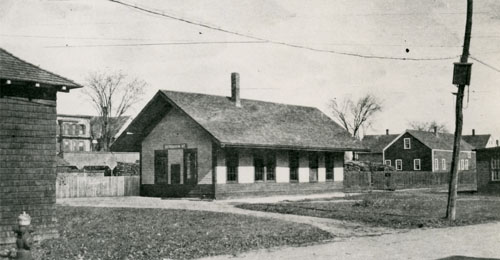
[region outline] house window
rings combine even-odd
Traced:
[[[334,170],[334,161],[333,154],[329,153],[325,153],[325,158],[326,176],[326,180],[329,181],[333,181],[334,179],[333,168]]]
[[[411,149],[411,147],[410,138],[404,138],[404,149]]]
[[[309,155],[309,181],[312,182],[317,182],[318,180],[318,153],[316,152],[310,152]]]
[[[239,159],[238,156],[238,152],[234,150],[229,150],[226,152],[226,156],[227,176],[227,182],[237,182],[238,180],[238,163]]]
[[[438,159],[434,159],[434,170],[437,171],[439,170],[439,160]]]
[[[69,129],[70,125],[66,124],[63,124],[63,129],[64,135],[69,135]]]
[[[84,151],[84,145],[83,141],[79,141],[78,146],[78,151]]]
[[[491,180],[494,181],[500,181],[500,159],[496,159],[492,158],[491,161]]]
[[[64,151],[70,151],[70,145],[69,141],[65,140],[64,143]]]
[[[391,160],[385,160],[384,164],[388,166],[391,166]]]
[[[77,141],[72,141],[71,144],[72,142],[72,147],[71,151],[78,151],[77,144],[78,146]]]
[[[258,152],[254,154],[254,165],[255,177],[255,181],[264,181],[264,160],[263,156],[261,152]]]
[[[446,159],[442,159],[442,170],[446,170]]]
[[[469,170],[469,160],[468,159],[464,159],[464,170]]]
[[[402,169],[402,160],[400,159],[396,159],[395,162],[396,166],[396,170],[401,171]]]
[[[271,152],[267,152],[269,153],[266,153],[266,181],[275,181],[275,174],[276,162],[276,158],[275,153]]]
[[[471,159],[471,155],[472,153],[471,152],[467,152],[467,158],[470,159]]]
[[[81,136],[85,135],[85,125],[81,124],[83,125],[79,125],[79,135]]]
[[[298,180],[299,161],[299,152],[295,151],[290,151],[289,154],[289,160],[290,178],[290,182],[297,182]]]
[[[420,159],[414,159],[414,170],[421,170],[421,163]]]
[[[464,170],[464,159],[460,159],[459,164],[459,170]]]

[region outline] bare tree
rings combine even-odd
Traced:
[[[330,101],[330,106],[333,115],[352,136],[358,139],[360,138],[360,130],[365,130],[370,126],[374,115],[382,110],[382,102],[378,98],[371,94],[367,94],[355,101],[349,98],[345,98],[339,102],[334,99]]]
[[[449,132],[445,124],[432,120],[434,121],[427,122],[413,121],[408,123],[409,128],[410,128],[414,130],[424,131],[433,132],[437,129],[437,132],[448,133],[450,133]]]
[[[87,86],[84,90],[85,95],[89,98],[99,116],[97,122],[100,133],[96,133],[100,136],[100,149],[104,151],[108,151],[111,144],[113,135],[116,131],[114,122],[121,117],[135,104],[141,100],[146,84],[144,81],[137,79],[128,79],[126,75],[120,72],[110,74],[99,72],[94,72],[89,75],[87,79]]]

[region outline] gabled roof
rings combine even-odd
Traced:
[[[413,136],[421,142],[428,147],[432,149],[444,150],[448,150],[453,151],[454,136],[453,134],[445,133],[439,133],[436,135],[435,133],[426,131],[410,130],[405,131]],[[471,151],[475,148],[469,144],[465,141],[461,139],[461,146],[460,151]]]
[[[362,145],[367,148],[369,148],[371,153],[382,153],[384,148],[392,141],[400,135],[398,134],[393,134],[387,135],[365,135],[362,141]]]
[[[13,80],[26,81],[51,85],[60,86],[64,86],[69,89],[82,87],[82,86],[70,80],[58,75],[40,68],[17,57],[8,52],[0,47],[0,79]]]
[[[463,140],[470,144],[477,149],[485,148],[487,146],[489,139],[490,141],[491,135],[489,134],[485,134],[487,135],[466,135],[462,136]]]
[[[282,104],[253,100],[241,99],[241,107],[237,107],[228,97],[202,94],[161,90],[129,126],[125,132],[140,132],[149,127],[143,123],[158,122],[151,114],[160,114],[158,109],[162,105],[156,105],[156,110],[150,104],[158,103],[158,99],[163,99],[169,104],[179,109],[192,119],[212,136],[221,146],[267,147],[293,149],[328,150],[344,151],[349,150],[367,150],[362,147],[361,143],[353,138],[341,127],[317,108]],[[114,151],[130,151],[132,147],[127,147],[127,143],[136,145],[143,140],[144,135],[128,135],[124,133],[117,139]],[[160,109],[166,110],[165,106]],[[135,140],[133,136],[138,136]]]

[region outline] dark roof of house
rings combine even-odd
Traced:
[[[414,130],[405,131],[413,136],[421,142],[428,147],[432,149],[447,150],[453,150],[454,134],[444,133],[438,133],[437,135],[433,132]],[[465,141],[461,139],[461,151],[470,151],[474,149],[474,147]]]
[[[491,135],[487,134],[485,135],[466,135],[462,136],[463,140],[475,147],[477,149],[485,148],[487,145],[491,137]]]
[[[60,86],[64,86],[69,89],[82,87],[82,86],[68,79],[48,71],[44,70],[39,67],[25,61],[13,55],[0,47],[0,79],[26,81],[45,84],[52,85]]]
[[[394,134],[386,135],[388,134],[384,135],[365,135],[362,141],[363,146],[367,148],[369,148],[371,153],[382,153],[384,148],[391,142],[400,135],[398,134]]]
[[[359,141],[354,139],[341,127],[317,108],[282,104],[253,100],[241,99],[241,107],[237,107],[228,97],[193,93],[178,92],[162,90],[153,99],[150,104],[156,99],[162,99],[182,111],[196,122],[205,130],[220,144],[226,146],[268,147],[294,149],[327,150],[365,150]],[[125,143],[138,144],[145,136],[135,135],[127,135],[123,133],[115,143],[116,151],[125,150],[132,150]],[[148,114],[148,105],[129,126],[125,132],[139,132],[146,127],[143,123],[152,124],[155,120],[149,120],[140,119]],[[150,114],[159,114],[160,108],[155,111],[152,107]],[[133,136],[138,136],[139,140],[133,140]]]

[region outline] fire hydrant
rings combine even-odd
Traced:
[[[17,235],[16,240],[17,251],[15,257],[14,255],[13,259],[29,260],[34,260],[31,253],[31,249],[33,242],[33,238],[31,234],[33,231],[31,227],[31,217],[24,212],[18,216],[18,221],[17,226],[14,227],[13,230]]]

